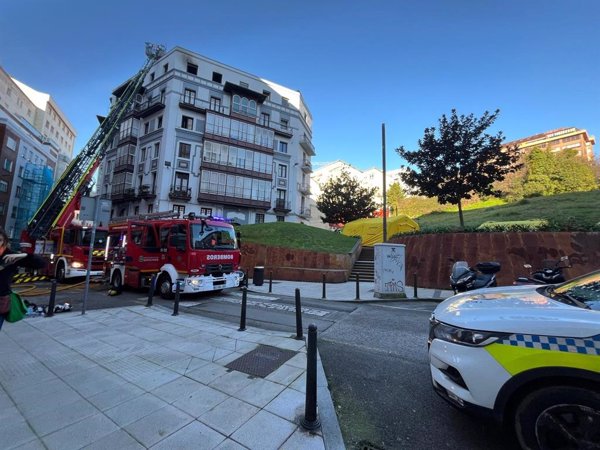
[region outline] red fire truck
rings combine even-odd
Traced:
[[[162,298],[173,299],[178,281],[181,294],[214,291],[240,286],[245,274],[239,268],[241,255],[238,241],[233,225],[224,220],[211,217],[197,217],[192,213],[182,219],[170,212],[152,214],[110,223],[109,228],[107,266],[111,287],[118,292],[125,286],[135,288],[150,287],[152,276],[156,274],[156,287]]]
[[[141,70],[127,82],[121,94],[113,103],[108,115],[102,119],[100,125],[86,145],[72,161],[22,232],[20,246],[23,251],[36,253],[46,258],[48,263],[45,274],[56,278],[62,282],[69,278],[86,276],[88,267],[90,244],[93,245],[90,276],[102,276],[104,272],[104,256],[108,227],[96,227],[94,243],[90,243],[92,236],[92,228],[78,220],[81,198],[89,193],[93,184],[93,177],[124,117],[135,105],[135,100],[139,94],[145,77],[153,65],[164,53],[165,47],[146,43],[147,60]]]

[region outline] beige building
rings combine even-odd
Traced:
[[[578,155],[590,161],[594,160],[594,151],[595,137],[588,134],[587,130],[572,127],[568,128],[560,128],[513,141],[504,144],[505,147],[509,146],[518,145],[519,149],[523,151],[533,150],[533,148],[548,149],[553,152],[564,151],[562,150],[573,149],[577,151]]]

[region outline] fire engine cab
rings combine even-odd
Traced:
[[[109,234],[106,248],[107,258],[107,271],[112,289],[118,292],[125,286],[136,288],[151,287],[152,276],[156,275],[156,287],[162,298],[169,299],[173,298],[178,283],[181,294],[215,291],[240,286],[245,274],[240,269],[240,252],[238,240],[233,225],[224,220],[211,217],[198,217],[191,213],[185,218],[181,218],[176,214],[170,212],[151,214],[109,223]]]

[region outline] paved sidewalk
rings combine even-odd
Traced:
[[[374,286],[374,282],[359,282],[359,299],[357,300],[356,291],[356,282],[350,281],[343,283],[326,283],[325,288],[325,300],[340,301],[376,301],[386,302],[393,301],[424,300],[441,301],[453,295],[453,291],[435,289],[417,288],[417,296],[414,295],[414,288],[406,285],[405,292],[408,298],[404,299],[383,299],[375,297]],[[323,299],[323,283],[290,281],[272,280],[271,293],[279,295],[295,296],[295,288],[300,289],[301,298],[319,299]],[[261,286],[254,285],[251,278],[248,287],[249,291],[265,293],[269,293],[269,280],[267,277]]]
[[[127,307],[58,314],[51,318],[31,317],[14,324],[5,323],[0,333],[0,440],[2,449],[145,449],[287,449],[292,450],[343,449],[344,445],[320,360],[317,365],[319,419],[322,426],[315,432],[306,432],[298,423],[305,413],[306,343],[286,333],[250,328],[241,332],[234,325],[193,315],[172,316],[171,311],[160,307]],[[262,350],[274,348],[292,357],[263,377],[252,375],[225,367],[255,349]]]

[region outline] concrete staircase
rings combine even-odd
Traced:
[[[355,282],[356,278],[357,273],[360,277],[360,281],[365,281],[374,282],[374,247],[363,247],[359,256],[354,265],[349,279]]]

